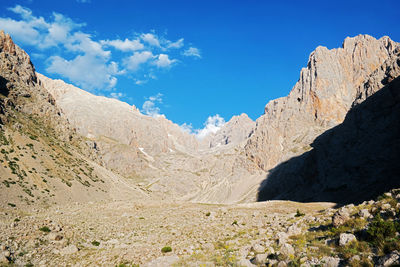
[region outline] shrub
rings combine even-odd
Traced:
[[[167,253],[172,251],[172,248],[168,246],[166,246],[162,248],[161,251],[163,253]]]
[[[99,246],[100,244],[101,243],[95,240],[90,243],[95,246]]]
[[[8,205],[12,207],[16,207],[16,205],[12,203],[8,203]]]
[[[206,217],[207,215],[207,217],[211,215],[210,211],[209,213],[208,211],[205,215]]]
[[[386,239],[394,237],[396,233],[396,224],[392,221],[388,220],[386,221],[381,218],[379,214],[378,214],[371,222],[367,231],[369,242],[381,249],[382,245],[383,246]]]
[[[45,226],[38,229],[41,231],[47,233],[51,232],[52,231],[48,228],[50,227]]]
[[[295,217],[300,217],[305,216],[305,214],[300,212],[300,211],[298,208],[295,215]]]
[[[343,258],[348,259],[350,259],[352,256],[357,255],[364,253],[371,251],[370,250],[368,243],[364,242],[353,241],[344,247],[341,247],[337,248],[337,251],[341,254]]]

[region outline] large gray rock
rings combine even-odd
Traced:
[[[341,233],[339,237],[339,246],[345,246],[350,243],[354,241],[357,241],[356,237],[352,234],[345,233]]]
[[[338,227],[338,226],[342,225],[350,219],[350,215],[347,209],[341,209],[336,212],[335,213],[332,218],[332,223],[334,227]]]
[[[400,253],[397,251],[392,251],[391,253],[384,256],[379,259],[378,262],[377,266],[389,266],[396,265],[400,264]]]
[[[295,255],[295,251],[291,244],[285,243],[287,244],[283,244],[280,249],[280,253],[285,256],[285,257],[290,258],[290,257]]]

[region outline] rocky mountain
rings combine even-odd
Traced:
[[[91,150],[63,117],[53,98],[43,86],[37,77],[33,66],[28,55],[11,40],[10,36],[0,32],[0,145],[0,167],[1,186],[0,201],[4,207],[9,203],[21,205],[50,205],[74,201],[86,201],[104,199],[116,199],[137,197],[146,198],[148,194],[134,185],[130,184],[120,176],[108,170],[91,160],[86,156],[91,154]]]
[[[271,168],[282,162],[312,149],[311,144],[317,136],[342,122],[351,107],[361,102],[382,87],[381,81],[395,78],[398,74],[391,70],[398,57],[399,44],[386,37],[377,40],[367,34],[345,39],[342,48],[329,50],[320,46],[311,54],[306,68],[302,69],[299,80],[287,97],[271,101],[265,108],[265,114],[254,122],[245,114],[235,116],[218,131],[199,140],[163,116],[153,117],[144,115],[135,107],[114,99],[94,95],[59,80],[53,80],[35,72],[27,54],[13,44],[11,38],[2,34],[4,65],[15,69],[13,78],[5,72],[2,76],[4,103],[25,102],[15,105],[20,113],[34,113],[40,120],[37,127],[54,129],[58,144],[74,148],[81,158],[109,171],[130,184],[155,197],[217,203],[255,201],[259,186]],[[2,104],[3,121],[10,120],[10,104]],[[79,177],[88,171],[75,171],[74,177]],[[18,56],[10,63],[8,59],[18,51]],[[18,97],[10,98],[15,93]]]
[[[258,119],[254,132],[246,144],[246,154],[264,170],[269,170],[278,163],[309,150],[312,142],[318,135],[342,122],[356,98],[360,99],[360,95],[372,93],[364,85],[368,77],[388,61],[398,57],[396,51],[400,45],[384,36],[378,40],[368,35],[360,35],[352,38],[346,38],[341,48],[329,50],[325,47],[318,47],[311,53],[306,67],[301,70],[299,79],[288,96],[270,101],[265,108],[265,114]]]
[[[395,57],[388,59],[381,67],[374,71],[358,91],[358,97],[342,123],[317,137],[311,145],[312,149],[308,152],[280,164],[273,169],[260,189],[259,200],[276,199],[288,199],[298,201],[329,201],[339,203],[360,203],[366,199],[372,199],[393,188],[400,187],[400,167],[398,163],[400,159],[400,123],[398,119],[400,115],[400,48],[394,52]]]
[[[245,141],[254,127],[254,122],[246,115],[235,116],[216,133],[208,136],[201,140],[186,132],[163,116],[153,117],[144,115],[135,107],[114,99],[94,95],[59,80],[52,80],[40,74],[36,74],[40,81],[54,98],[57,105],[61,111],[61,116],[69,122],[94,150],[98,159],[103,166],[158,194],[162,197],[182,198],[193,201],[212,202],[229,202],[242,201],[249,199],[255,200],[257,188],[265,173],[253,163],[248,161],[242,152]]]
[[[231,145],[237,145],[247,140],[253,131],[255,126],[255,122],[248,117],[246,113],[240,114],[242,115],[232,117],[231,120],[224,124],[216,133],[212,133],[206,136],[200,143],[203,149],[213,148],[222,146]]]

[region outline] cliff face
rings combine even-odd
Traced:
[[[353,38],[346,38],[342,48],[329,50],[324,47],[319,47],[310,55],[307,66],[301,70],[300,77],[288,96],[270,101],[265,108],[265,114],[258,119],[256,127],[246,146],[246,154],[264,170],[268,170],[280,162],[310,149],[309,145],[314,138],[326,130],[342,122],[356,98],[361,100],[374,91],[365,85],[370,75],[379,69],[387,62],[398,56],[396,50],[400,45],[386,37],[377,40],[369,35],[361,35]]]
[[[397,77],[390,81],[386,79],[382,80],[378,79],[385,84],[383,88],[373,94],[360,104],[356,104],[348,113],[343,123],[329,130],[318,137],[312,144],[312,150],[278,165],[270,173],[260,188],[259,195],[259,200],[283,199],[298,201],[329,201],[339,203],[359,203],[366,200],[375,198],[390,189],[400,187],[400,167],[398,163],[400,159],[400,60],[396,59],[386,65],[387,77]],[[381,77],[380,70],[370,77],[367,88],[374,89],[373,83],[377,77]]]

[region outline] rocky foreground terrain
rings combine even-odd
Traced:
[[[367,201],[357,206],[349,205],[334,210],[334,203],[311,203],[307,204],[285,201],[276,201],[230,205],[217,205],[174,202],[115,201],[89,202],[85,204],[75,203],[43,209],[39,208],[27,211],[11,203],[1,209],[0,218],[1,244],[0,259],[3,265],[32,266],[263,266],[390,266],[395,263],[400,264],[400,190],[394,190],[381,196],[378,201]]]
[[[321,46],[311,53],[306,67],[301,70],[300,78],[288,96],[272,101],[266,105],[264,114],[255,123],[245,114],[235,116],[218,131],[199,140],[162,116],[154,117],[145,116],[135,107],[116,100],[93,95],[60,80],[53,80],[37,73],[28,55],[4,32],[0,33],[0,265],[9,266],[315,266],[388,266],[400,263],[400,191],[395,189],[400,187],[400,138],[398,117],[400,104],[400,45],[386,37],[375,39],[367,34],[345,39],[342,48],[329,50]],[[274,201],[254,202],[258,199]]]

